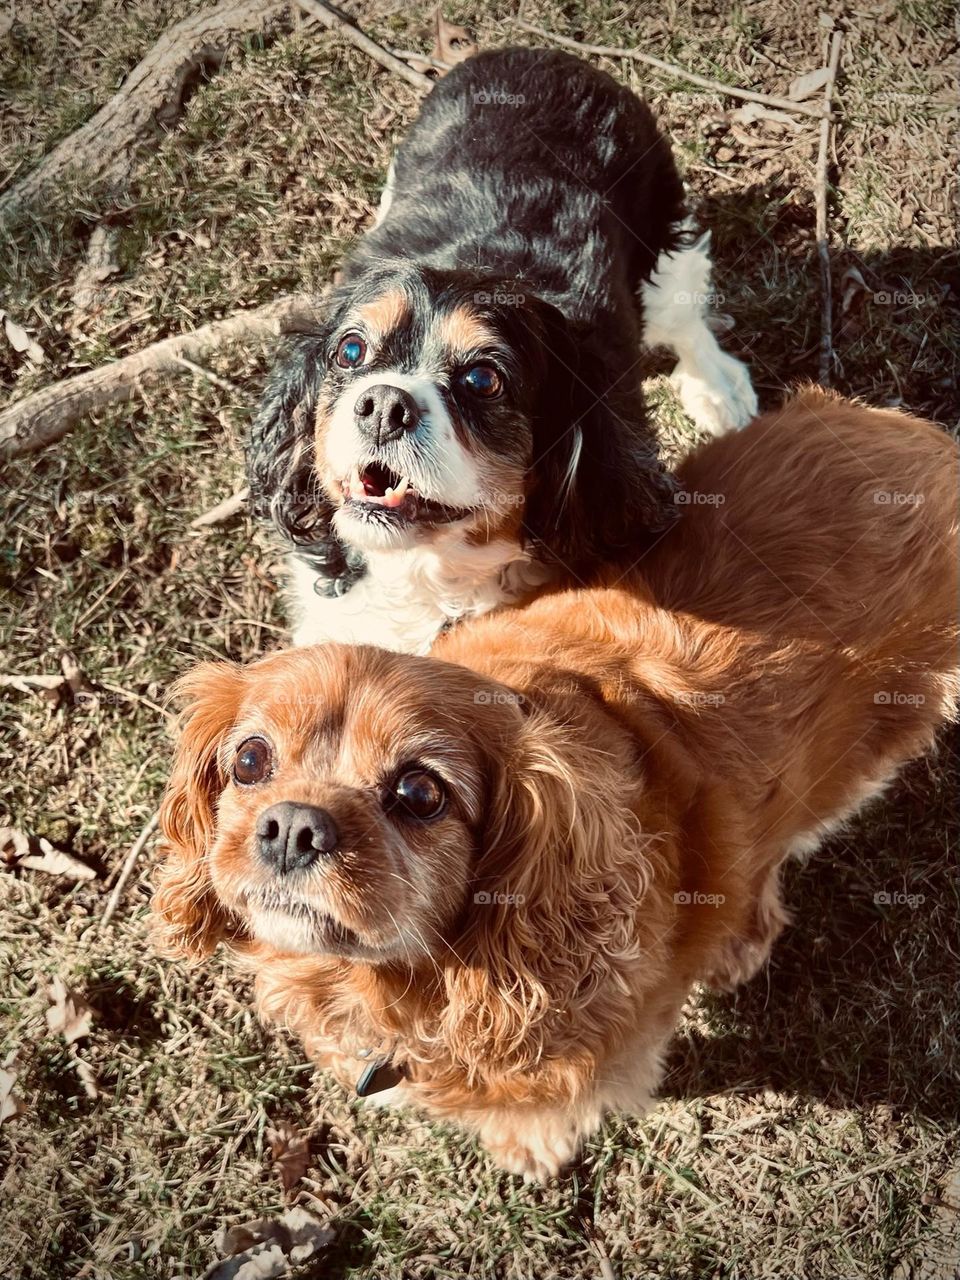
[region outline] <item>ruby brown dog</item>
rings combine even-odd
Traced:
[[[738,433],[710,442],[680,468],[687,511],[631,576],[593,589],[559,591],[453,629],[427,658],[339,644],[277,653],[247,667],[207,663],[182,680],[183,730],[161,818],[166,850],[154,904],[168,949],[199,959],[223,940],[255,971],[261,1014],[298,1032],[311,1056],[361,1092],[392,1085],[387,1096],[467,1125],[503,1168],[539,1180],[557,1172],[610,1109],[638,1112],[650,1105],[669,1038],[693,982],[729,989],[753,976],[788,919],[778,880],[786,859],[807,854],[889,783],[903,763],[933,747],[936,730],[955,710],[958,688],[958,448],[940,429],[897,412],[875,410],[810,390]]]

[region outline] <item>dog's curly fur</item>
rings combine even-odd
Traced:
[[[609,1108],[641,1110],[657,1087],[663,1051],[693,981],[732,987],[756,973],[788,918],[777,882],[785,859],[804,854],[885,786],[904,762],[930,748],[939,725],[955,711],[958,686],[958,451],[944,432],[901,413],[875,410],[809,390],[740,433],[709,444],[682,466],[689,510],[630,579],[589,590],[549,592],[528,606],[467,623],[441,639],[431,659],[336,645],[275,654],[247,668],[208,664],[185,678],[183,735],[161,815],[166,852],[154,905],[169,948],[199,958],[224,939],[254,968],[261,1012],[299,1032],[310,1054],[352,1083],[363,1047],[388,1045],[407,1074],[396,1095],[473,1128],[503,1167],[539,1179],[556,1172]],[[260,935],[250,887],[280,880],[257,859],[253,831],[259,812],[280,798],[322,806],[334,814],[344,842],[330,865],[285,878],[290,945]],[[433,822],[400,822],[383,803],[398,764],[411,758],[443,780],[449,804]],[[232,785],[228,771],[239,737],[254,731],[273,741],[274,773],[254,788]],[[311,930],[333,913],[365,953],[310,944]]]
[[[443,626],[525,597],[548,576],[585,575],[628,556],[677,517],[672,478],[663,468],[643,404],[639,359],[642,343],[672,346],[679,358],[675,378],[682,399],[703,429],[718,432],[746,424],[757,408],[747,368],[719,348],[705,318],[711,268],[706,237],[695,237],[669,144],[643,100],[605,73],[559,50],[498,49],[470,58],[437,83],[395,154],[375,224],[348,253],[315,332],[298,334],[280,354],[250,432],[248,470],[252,507],[270,520],[289,543],[294,644],[358,640],[410,652],[425,652]],[[405,428],[391,435],[374,414],[371,392],[400,415]],[[468,374],[478,368],[495,373],[498,388],[488,397],[472,392]],[[353,338],[357,357],[345,359],[342,345]]]
[[[538,484],[525,521],[524,538],[545,554],[555,552],[568,564],[592,563],[629,545],[643,527],[658,529],[675,513],[645,418],[636,361],[641,342],[640,282],[650,278],[660,254],[680,246],[685,197],[668,145],[646,104],[606,74],[559,50],[504,49],[478,54],[436,85],[395,157],[395,187],[386,216],[358,242],[343,264],[321,331],[293,339],[276,365],[251,432],[247,465],[254,504],[326,578],[344,575],[344,553],[328,524],[334,508],[313,479],[313,436],[318,396],[328,372],[329,337],[356,296],[391,288],[391,277],[416,275],[424,312],[451,291],[497,325],[526,358],[519,336],[528,327],[547,358],[535,407],[531,456],[538,469]],[[496,94],[523,95],[523,111],[496,108]],[[560,519],[555,505],[567,496],[573,507]],[[579,449],[580,466],[571,470],[572,449]],[[562,481],[575,476],[569,496]]]

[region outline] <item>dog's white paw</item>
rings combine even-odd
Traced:
[[[683,407],[699,429],[716,436],[745,426],[757,413],[757,399],[747,367],[739,360],[716,347],[715,351],[697,357],[696,362],[680,360],[670,379],[677,391]]]
[[[560,1169],[572,1161],[579,1147],[581,1134],[575,1121],[563,1113],[549,1111],[543,1112],[503,1114],[489,1121],[481,1130],[481,1138],[484,1146],[499,1166],[508,1172],[520,1176],[528,1183],[544,1183],[557,1176]]]

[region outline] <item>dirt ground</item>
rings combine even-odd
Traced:
[[[290,1194],[332,1228],[316,1274],[328,1277],[706,1277],[951,1277],[960,1265],[958,1133],[958,772],[955,740],[911,768],[883,801],[787,881],[794,921],[765,973],[732,997],[697,996],[677,1039],[661,1103],[647,1119],[610,1119],[569,1175],[538,1189],[501,1174],[458,1132],[411,1117],[365,1113],[305,1063],[296,1043],[257,1025],[244,982],[220,959],[194,971],[155,957],[145,934],[152,858],[148,845],[109,925],[101,921],[114,876],[159,799],[171,755],[162,703],[171,680],[200,657],[253,658],[285,639],[279,548],[245,516],[198,531],[189,522],[241,486],[244,437],[269,358],[268,345],[222,349],[206,366],[144,387],[133,403],[86,418],[61,444],[3,467],[0,673],[56,675],[70,650],[97,695],[0,688],[0,817],[94,867],[90,881],[34,870],[0,871],[0,1093],[19,1112],[0,1122],[0,1275],[52,1280],[195,1276],[221,1255],[217,1232],[285,1209],[267,1130],[292,1123],[309,1139],[309,1162]],[[418,92],[324,30],[292,19],[270,41],[250,40],[192,92],[182,116],[140,153],[129,180],[111,190],[77,175],[0,232],[0,306],[42,346],[45,361],[34,363],[0,334],[0,379],[9,398],[293,289],[323,289],[345,248],[371,217],[392,147],[417,111]],[[844,33],[830,193],[839,389],[958,427],[958,255],[954,234],[955,41],[947,3],[904,0],[828,11]],[[700,221],[713,232],[718,309],[736,322],[724,343],[749,361],[765,405],[817,371],[819,288],[814,238],[815,120],[744,120],[735,100],[624,59],[595,60],[649,99],[672,136]],[[0,13],[0,180],[11,184],[96,111],[166,28],[189,11],[187,0],[38,0]],[[522,18],[574,39],[641,49],[713,79],[783,95],[796,76],[822,65],[828,26],[816,4],[530,0]],[[390,48],[429,50],[432,6],[375,1],[350,7],[366,31]],[[488,46],[537,41],[514,26],[518,5],[455,3],[444,11]],[[670,361],[652,352],[646,388],[667,449],[675,456],[695,438],[666,381]],[[81,315],[72,291],[94,227],[116,232],[118,266]],[[75,1045],[46,1017],[55,978],[91,1008],[59,1008]]]

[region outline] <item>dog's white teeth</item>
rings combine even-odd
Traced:
[[[403,477],[400,483],[396,488],[388,487],[381,501],[386,507],[396,507],[401,503],[409,487],[409,478]]]

